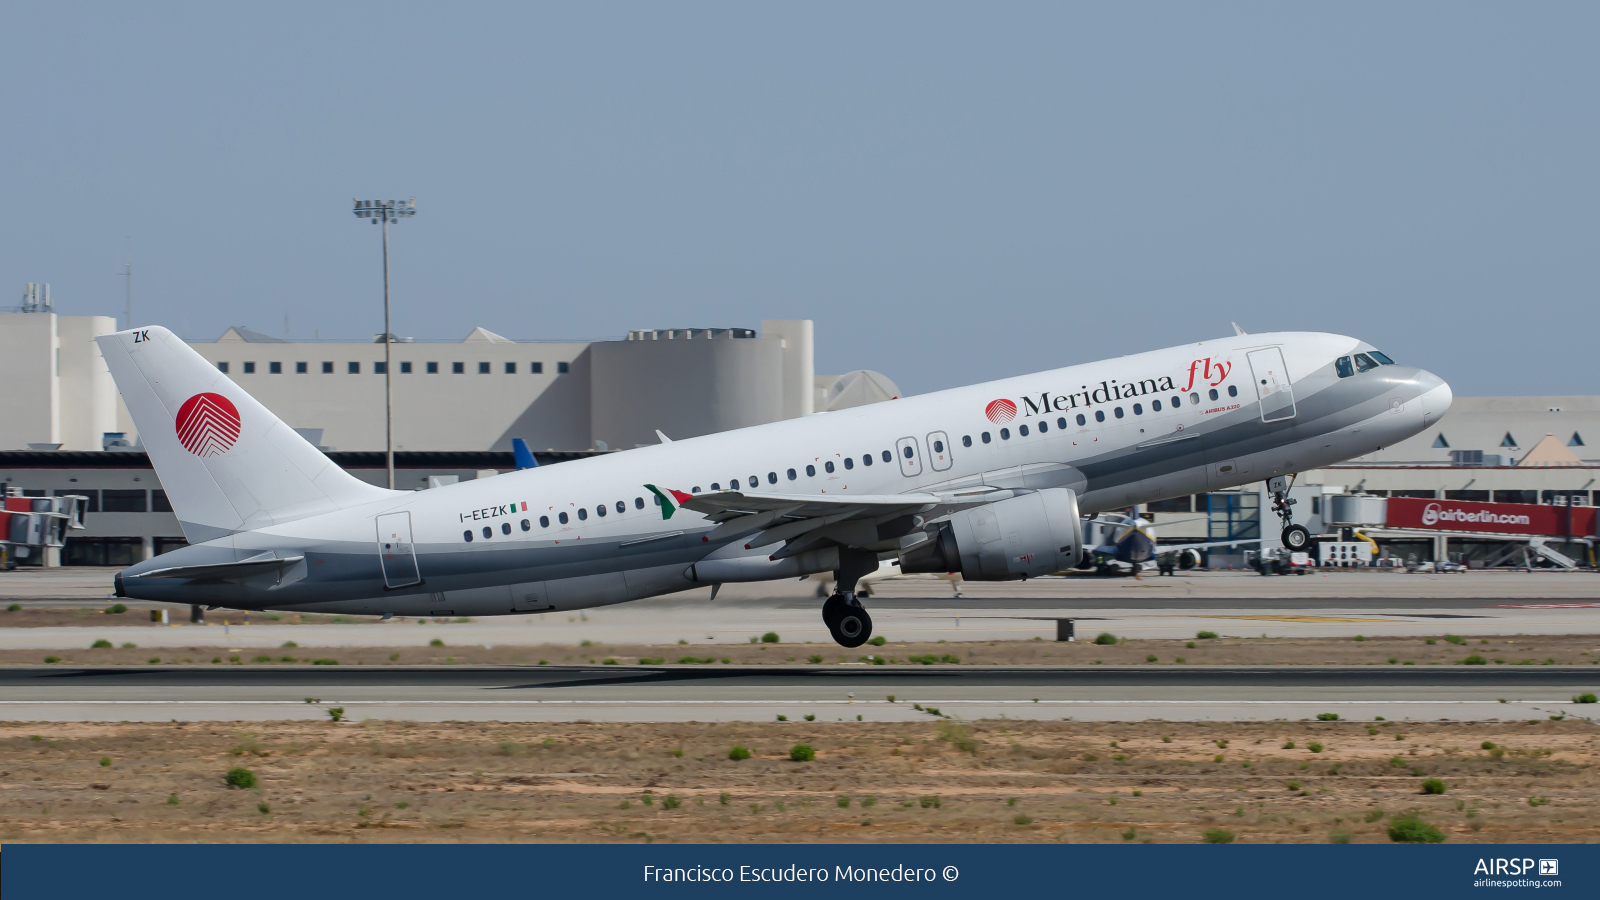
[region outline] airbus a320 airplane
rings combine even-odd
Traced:
[[[1296,473],[1371,452],[1432,426],[1453,401],[1448,385],[1432,373],[1399,365],[1359,339],[1318,332],[1236,336],[505,474],[420,492],[382,490],[347,474],[172,333],[153,326],[96,338],[190,545],[130,567],[116,577],[117,596],[244,609],[382,615],[499,615],[571,610],[613,604],[704,586],[833,572],[838,590],[822,603],[822,617],[838,644],[855,648],[870,638],[873,622],[854,594],[858,578],[892,558],[904,572],[959,572],[966,581],[1006,581],[1051,574],[1079,564],[1085,514]],[[1280,503],[1286,545],[1304,547],[1307,536]]]

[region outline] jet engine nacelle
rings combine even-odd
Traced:
[[[1024,494],[995,503],[959,512],[929,532],[930,539],[902,552],[900,562],[902,573],[946,573],[959,571],[966,581],[1005,581],[1045,575],[1075,567],[1082,553],[1082,533],[1075,491],[1056,487]]]

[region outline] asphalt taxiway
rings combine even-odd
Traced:
[[[70,668],[54,666],[0,668],[0,718],[25,721],[164,721],[326,719],[331,707],[341,707],[346,717],[422,721],[745,721],[804,720],[928,721],[929,717],[1108,720],[1293,720],[1334,712],[1344,719],[1432,720],[1537,719],[1553,716],[1593,717],[1600,707],[1573,702],[1573,697],[1600,689],[1600,667],[1551,666],[1508,668],[1371,666],[1162,668],[1057,666],[912,668],[853,666],[468,667]]]

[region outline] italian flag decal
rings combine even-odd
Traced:
[[[669,489],[666,493],[651,484],[646,484],[645,487],[656,496],[659,502],[664,520],[670,519],[680,506],[692,496],[679,491]]]

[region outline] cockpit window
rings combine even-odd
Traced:
[[[1366,353],[1359,353],[1354,355],[1355,363],[1359,372],[1366,372],[1377,367],[1378,364]]]
[[[1393,365],[1395,364],[1392,359],[1378,351],[1374,350],[1370,352],[1370,356],[1383,365]]]
[[[1350,357],[1340,357],[1335,364],[1337,375],[1341,378],[1351,377],[1354,373],[1353,365]]]

